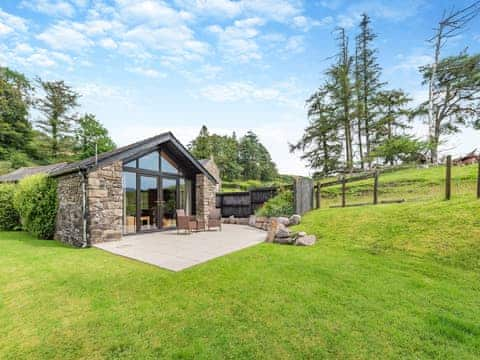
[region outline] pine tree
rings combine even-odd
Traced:
[[[362,14],[362,19],[360,23],[360,33],[356,38],[358,53],[359,80],[360,84],[359,86],[362,106],[360,114],[362,118],[364,133],[365,137],[366,155],[368,157],[371,151],[372,145],[372,140],[375,135],[375,116],[374,101],[377,93],[384,84],[380,80],[381,69],[377,62],[377,50],[372,48],[372,41],[376,38],[376,34],[371,30],[370,25],[371,21],[367,14]]]
[[[376,122],[376,130],[374,147],[384,144],[386,141],[390,141],[394,136],[403,135],[398,132],[410,128],[408,122],[410,118],[410,112],[407,106],[411,99],[401,90],[387,90],[378,92],[375,101],[376,107],[378,110],[378,116]],[[393,165],[393,161],[390,157],[390,164]]]
[[[64,81],[44,81],[36,79],[45,94],[43,98],[36,99],[37,107],[41,113],[45,116],[36,123],[38,127],[49,139],[51,156],[55,161],[66,149],[67,145],[73,144],[73,140],[72,136],[74,123],[76,119],[77,115],[72,112],[78,105],[79,94],[72,90],[70,86],[66,85]]]
[[[343,28],[337,28],[337,39],[339,47],[339,52],[336,57],[337,61],[327,72],[329,79],[327,83],[327,89],[331,95],[331,97],[336,109],[336,119],[342,125],[343,131],[345,157],[347,169],[352,170],[353,166],[352,128],[352,92],[353,88],[351,80],[352,66],[353,58],[349,55],[348,46],[348,38]]]
[[[335,121],[335,110],[328,98],[328,92],[325,88],[321,88],[310,97],[306,102],[308,109],[309,126],[305,130],[304,134],[298,143],[289,146],[291,152],[302,151],[301,159],[306,160],[310,168],[318,170],[325,176],[339,167],[342,145],[339,136],[339,130],[338,122]]]

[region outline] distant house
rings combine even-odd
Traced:
[[[216,187],[219,182],[218,169],[212,159],[200,161],[194,158],[172,133],[168,132],[117,149],[103,154],[70,164],[65,163],[33,168],[23,168],[0,177],[0,182],[16,182],[27,176],[38,173],[43,173],[58,179],[58,209],[56,223],[55,238],[63,242],[77,246],[82,246],[119,239],[124,235],[170,229],[176,227],[176,209],[184,209],[187,214],[195,215],[206,222],[210,212],[215,206]]]
[[[471,152],[459,158],[453,160],[453,164],[456,165],[468,165],[477,163],[480,159],[480,155],[477,155],[476,153],[476,149]]]

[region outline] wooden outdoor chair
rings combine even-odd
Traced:
[[[208,222],[207,226],[208,230],[210,230],[216,228],[220,231],[222,231],[222,227],[221,214],[220,209],[213,209],[215,210],[211,210],[208,218]]]
[[[201,230],[201,225],[195,216],[191,216],[185,215],[185,210],[183,209],[178,209],[176,210],[177,222],[177,232],[180,232],[180,230],[184,230],[184,232],[189,234],[193,231],[197,231]]]
[[[180,230],[184,230],[185,233],[190,233],[195,230],[196,230],[197,226],[196,221],[190,216],[185,215],[185,211],[182,209],[177,209],[176,211],[177,223],[176,221],[177,228],[177,232],[180,232]]]

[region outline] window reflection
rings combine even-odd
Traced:
[[[132,233],[136,233],[136,188],[137,190],[136,181],[136,174],[128,172],[123,172],[123,195],[124,203],[123,230],[125,234]]]
[[[159,171],[159,155],[157,151],[156,151],[139,158],[139,168],[149,170],[155,171]]]
[[[167,154],[166,154],[162,152],[161,161],[161,168],[162,172],[177,174],[178,173],[178,169],[177,168],[174,164],[173,160],[170,159]]]

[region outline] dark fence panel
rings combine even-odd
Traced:
[[[247,192],[218,193],[216,196],[216,206],[221,209],[222,218],[231,216],[240,217],[247,217],[251,215],[267,201],[276,195],[278,190],[276,187],[271,187],[267,188],[261,188],[253,189]]]

